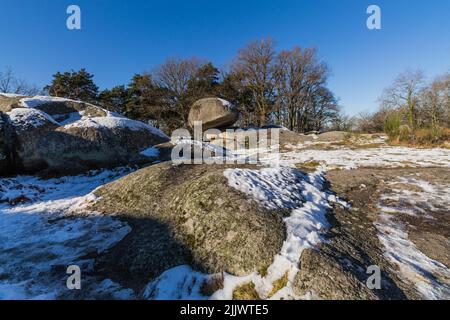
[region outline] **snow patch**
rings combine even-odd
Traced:
[[[250,276],[260,297],[267,298],[273,288],[272,283],[281,278],[287,273],[288,277],[288,285],[276,293],[271,299],[300,299],[293,291],[294,278],[299,270],[298,265],[302,252],[306,249],[311,248],[323,241],[323,233],[329,226],[326,216],[327,211],[331,209],[329,202],[338,200],[324,191],[324,170],[320,168],[317,172],[310,174],[304,174],[293,168],[281,167],[278,168],[265,168],[260,170],[234,169],[225,170],[224,174],[228,179],[230,186],[246,194],[268,209],[285,208],[292,209],[290,216],[284,219],[287,230],[287,238],[280,252],[275,258],[273,264],[268,268],[266,277],[255,274]],[[233,290],[225,287],[222,291],[215,294],[215,297],[230,299],[230,294]]]
[[[52,117],[62,126],[64,126],[72,123],[82,119],[83,113],[84,112],[73,112],[69,114],[68,115],[68,116],[64,114],[58,115],[53,115]]]
[[[40,106],[50,103],[64,102],[68,102],[83,103],[82,101],[78,101],[59,97],[43,96],[35,96],[28,98],[24,98],[20,100],[20,105],[26,108],[37,108]]]
[[[158,157],[160,153],[160,151],[159,149],[154,147],[150,147],[150,148],[143,150],[145,151],[140,152],[141,155],[152,158]]]
[[[137,121],[122,117],[114,116],[110,115],[105,117],[83,117],[82,119],[65,126],[66,129],[73,128],[105,128],[109,129],[120,128],[125,128],[134,131],[146,130],[151,132],[153,134],[165,138],[169,139],[168,136],[158,129],[142,122]]]
[[[6,93],[0,93],[0,96],[3,96],[9,98],[19,98],[24,96],[20,94]]]
[[[68,293],[65,283],[67,266],[75,264],[82,268],[84,285],[81,298],[97,298],[102,296],[110,298],[130,296],[132,292],[108,281],[90,275],[92,262],[85,257],[103,252],[125,237],[131,229],[128,225],[115,218],[94,213],[85,213],[85,207],[96,199],[92,192],[98,187],[131,172],[127,167],[112,170],[91,171],[89,174],[45,180],[30,176],[19,176],[14,178],[0,179],[0,299],[55,299],[64,298]],[[87,214],[83,217],[70,215],[77,212]],[[13,204],[15,199],[22,199],[17,204]]]
[[[321,163],[329,169],[354,169],[362,167],[450,167],[450,150],[441,148],[429,149],[419,149],[404,147],[382,147],[378,148],[353,150],[349,149],[325,150],[307,150],[303,149],[299,152],[295,151],[281,154],[281,163],[285,165],[301,163],[312,161],[317,161]],[[263,161],[270,163],[271,159],[268,158]]]
[[[450,207],[450,185],[439,186],[435,186],[425,181],[408,178],[402,178],[391,184],[391,193],[381,195],[379,207],[381,212],[378,217],[378,221],[374,224],[379,233],[378,237],[384,248],[384,254],[387,259],[399,268],[401,278],[415,285],[418,292],[426,299],[450,299],[450,270],[443,264],[430,258],[420,251],[416,246],[409,238],[406,225],[396,219],[399,215],[404,214],[417,216],[421,215],[430,218],[425,212],[439,210],[443,209],[435,207],[432,203],[436,201],[445,208]],[[408,184],[416,187],[416,191],[409,191],[394,187],[397,183]],[[387,203],[399,203],[404,204],[400,207],[384,204]],[[428,206],[426,211],[419,208],[424,205]],[[407,209],[414,206],[415,210]],[[413,205],[404,205],[412,202]]]
[[[229,110],[233,108],[233,105],[228,101],[224,99],[218,98],[218,100],[222,103],[223,107],[224,107]]]
[[[188,265],[183,265],[167,270],[156,279],[147,285],[142,296],[146,299],[157,300],[205,300],[209,298],[201,294],[201,287],[204,282],[210,280],[213,276],[194,271]]]
[[[58,126],[61,125],[46,113],[36,109],[16,108],[11,110],[11,111],[7,113],[13,125],[17,127],[32,127],[37,128],[50,123],[54,124]]]

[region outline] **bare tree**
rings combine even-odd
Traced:
[[[304,131],[315,130],[319,130],[323,127],[324,123],[334,117],[338,109],[336,101],[333,94],[326,88],[326,84],[328,75],[328,68],[326,64],[317,61],[316,54],[316,50],[312,48],[301,49],[297,47],[290,51],[282,51],[277,57],[275,65],[276,110],[278,121],[284,123],[291,130]]]
[[[449,125],[450,119],[450,74],[445,74],[445,75],[437,77],[429,86],[424,89],[421,95],[422,122],[426,125],[430,126],[433,129],[437,129],[441,125]]]
[[[2,73],[0,70],[0,92],[6,93],[10,93],[28,95],[36,95],[41,91],[35,86],[29,85],[25,80],[17,78],[11,68],[7,67]]]
[[[417,109],[419,104],[420,94],[424,79],[423,71],[417,70],[419,71],[407,71],[401,74],[396,78],[391,86],[385,90],[381,99],[382,107],[404,109],[406,112],[409,125],[414,130],[417,123],[416,115],[417,117]]]
[[[273,72],[275,52],[274,43],[270,38],[265,40],[257,41],[251,43],[245,48],[240,50],[238,54],[237,60],[233,67],[233,72],[239,74],[239,78],[242,79],[242,85],[246,86],[252,93],[252,98],[257,116],[257,121],[260,126],[266,123],[274,106],[274,72]]]
[[[156,69],[153,73],[153,78],[158,86],[166,90],[170,94],[169,105],[173,112],[177,112],[182,119],[184,123],[187,123],[187,119],[191,101],[185,101],[185,95],[188,90],[189,83],[195,76],[202,65],[202,63],[198,58],[193,58],[185,60],[172,58],[167,60],[167,61]]]
[[[160,86],[169,90],[173,92],[175,96],[179,97],[186,91],[190,80],[194,77],[197,71],[201,66],[202,64],[200,60],[196,58],[192,58],[187,60],[172,58],[169,59],[163,64],[156,69],[154,73],[154,77],[156,81]]]

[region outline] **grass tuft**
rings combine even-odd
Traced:
[[[288,283],[288,273],[286,272],[283,276],[283,277],[273,282],[273,288],[271,292],[268,297],[270,298],[274,295],[280,290],[284,288]]]
[[[248,301],[261,300],[261,299],[255,289],[255,286],[253,282],[251,282],[236,288],[233,293],[233,300],[241,300]]]

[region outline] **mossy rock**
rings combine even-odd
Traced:
[[[267,267],[272,263],[273,258],[281,249],[286,234],[282,212],[266,210],[243,194],[228,186],[228,182],[222,173],[227,166],[213,165],[174,165],[170,161],[143,169],[105,186],[95,192],[99,199],[93,206],[93,210],[106,214],[114,214],[125,220],[132,226],[133,230],[122,242],[98,259],[98,268],[118,280],[128,281],[128,285],[139,287],[171,267],[188,263],[198,270],[209,273],[227,272],[235,275],[242,276]]]

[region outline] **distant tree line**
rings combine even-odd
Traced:
[[[7,67],[2,71],[0,69],[0,92],[17,94],[30,95],[35,95],[43,92],[37,86],[30,85],[24,80],[17,77],[14,73],[11,68]]]
[[[426,142],[437,142],[444,139],[448,139],[449,135],[448,128],[450,128],[450,72],[439,76],[427,83],[422,71],[406,71],[398,76],[388,88],[386,88],[380,100],[380,107],[377,112],[370,114],[362,114],[357,117],[355,121],[357,130],[365,132],[380,132],[384,131],[389,134],[392,140],[408,141],[413,142],[423,140]]]
[[[330,125],[337,126],[341,125],[342,116],[339,111],[337,99],[327,86],[327,80],[329,76],[329,69],[326,64],[318,60],[316,50],[311,48],[296,48],[276,52],[274,42],[269,39],[252,42],[240,51],[228,70],[220,70],[210,62],[195,58],[185,59],[170,59],[152,71],[134,75],[129,84],[101,91],[93,81],[93,75],[84,69],[54,74],[52,82],[44,88],[49,95],[82,100],[97,104],[131,118],[149,122],[167,131],[187,126],[190,107],[198,99],[216,96],[230,101],[241,114],[240,126],[262,126],[268,124],[282,125],[299,132],[321,130]]]

